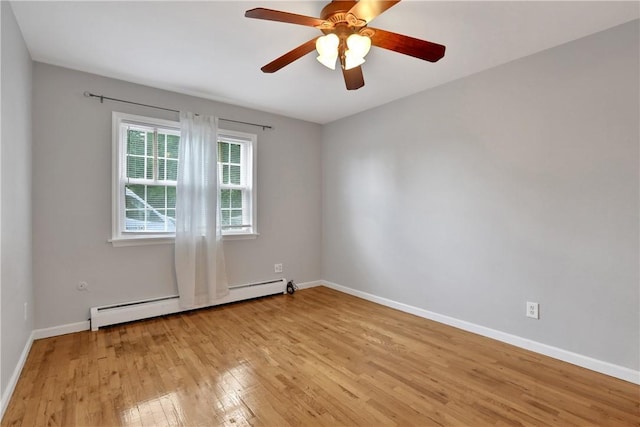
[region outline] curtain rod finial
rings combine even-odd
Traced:
[[[86,97],[90,97],[91,95],[92,94],[88,91],[86,91],[82,94]]]

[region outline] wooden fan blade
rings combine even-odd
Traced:
[[[348,70],[342,69],[347,90],[356,90],[364,86],[364,81],[363,74],[362,70],[360,66]]]
[[[297,47],[271,62],[261,68],[264,73],[272,73],[277,71],[305,55],[315,50],[315,44],[318,37],[317,37]]]
[[[360,0],[350,9],[348,13],[355,15],[359,19],[369,22],[379,15],[399,2],[401,0],[390,1],[364,0]]]
[[[313,27],[332,28],[333,24],[327,21],[317,18],[269,9],[263,8],[254,8],[245,12],[245,17],[265,20],[269,20]]]
[[[375,32],[371,39],[372,45],[421,59],[432,62],[436,62],[444,56],[445,52],[445,46],[435,43],[383,30],[375,28],[367,27]]]

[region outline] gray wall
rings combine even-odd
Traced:
[[[640,366],[638,240],[639,156],[639,23],[635,21],[327,125],[323,129],[323,278],[339,284],[637,370]],[[525,318],[525,301],[540,302],[541,320]]]
[[[1,283],[1,368],[0,373],[3,394],[33,328],[32,244],[31,206],[32,184],[31,156],[32,152],[31,110],[32,102],[32,63],[9,3],[2,0],[1,25],[1,124],[1,200],[1,246],[0,251]],[[24,315],[24,303],[28,304],[26,321]]]
[[[83,97],[85,91],[238,120],[269,124],[273,131],[221,122],[223,128],[257,133],[258,229],[260,236],[254,240],[225,241],[225,253],[230,284],[239,284],[282,276],[273,273],[273,263],[284,263],[284,276],[300,282],[320,279],[321,183],[321,129],[319,125],[160,90],[35,62],[34,71],[34,128],[33,183],[34,281],[36,300],[36,329],[87,320],[91,306],[176,294],[173,261],[173,245],[113,247],[108,241],[111,231],[111,111],[116,111],[175,120],[178,114],[136,106],[97,101]],[[89,291],[78,291],[75,286],[81,280],[89,283]]]

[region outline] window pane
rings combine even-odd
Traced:
[[[225,184],[229,184],[229,165],[223,165],[223,170],[222,183]]]
[[[169,180],[173,181],[177,181],[178,164],[178,160],[167,160],[166,163],[167,170],[166,173],[166,179]]]
[[[178,158],[179,142],[179,137],[175,135],[167,135],[167,157],[173,158],[176,159]]]
[[[223,210],[221,211],[222,219],[222,225],[230,225],[230,211],[228,210]]]
[[[159,230],[164,230],[164,222],[165,214],[164,210],[158,209],[160,210],[147,210],[147,223],[148,221],[147,227],[149,227],[150,225],[149,223],[155,223],[151,225],[153,228]]]
[[[165,141],[166,135],[159,132],[157,136],[158,140],[158,151],[157,153],[158,157],[165,157],[166,150],[165,145]]]
[[[145,190],[143,185],[127,185],[125,188],[125,201],[126,209],[144,209],[145,205],[144,198],[144,194]]]
[[[166,160],[162,158],[158,159],[158,178],[159,180],[163,180],[166,179],[165,176],[165,171],[166,173],[165,166]]]
[[[144,134],[145,133],[137,130],[127,130],[127,154],[144,155],[145,143]]]
[[[241,146],[238,144],[230,144],[230,163],[234,163],[239,164],[241,163],[241,153],[240,155],[241,150]]]
[[[169,208],[173,208],[174,210],[176,203],[176,188],[174,187],[167,187],[167,207]],[[175,218],[175,213],[174,216]]]
[[[146,179],[153,179],[153,158],[151,157],[146,157],[146,173],[145,175]]]
[[[127,156],[127,177],[132,178],[144,178],[145,157],[141,157]]]
[[[231,190],[231,207],[233,208],[237,208],[242,209],[242,191],[240,190]]]
[[[230,168],[230,183],[233,184],[241,184],[241,167],[237,165],[231,165]]]
[[[232,210],[231,213],[230,225],[241,225],[242,223],[242,210]]]
[[[175,230],[175,221],[176,213],[175,209],[167,209],[167,217],[168,217],[170,221],[169,222],[173,224],[173,230]]]
[[[231,207],[230,198],[231,200],[230,194],[231,190],[226,189],[222,189],[221,192],[221,198],[220,196],[221,202],[221,208],[229,208]]]
[[[228,163],[229,161],[229,143],[219,142],[219,161],[224,163]]]
[[[130,231],[145,231],[145,214],[144,210],[127,210],[126,213],[125,230]]]
[[[153,156],[154,153],[153,148],[153,143],[154,135],[151,131],[146,133],[147,138],[146,145],[146,155],[149,156]]]
[[[166,208],[166,187],[162,186],[147,186],[147,201],[153,208],[160,209]]]

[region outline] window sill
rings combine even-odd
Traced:
[[[175,240],[175,236],[128,236],[126,237],[121,237],[113,238],[108,240],[114,247],[137,246],[153,245],[166,244],[174,244]]]
[[[107,240],[115,247],[138,246],[169,244],[175,244],[175,236],[133,236],[131,237],[120,237],[114,238]],[[223,240],[247,240],[256,239],[259,235],[259,233],[253,233],[249,234],[228,234],[223,236]]]
[[[243,240],[256,239],[259,235],[259,233],[248,233],[244,234],[229,234],[223,235],[223,240]]]

